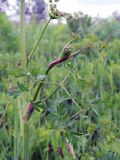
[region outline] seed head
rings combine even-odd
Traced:
[[[51,1],[50,6],[50,11],[49,15],[51,19],[56,19],[64,17],[67,17],[68,13],[63,12],[58,10],[57,7],[56,3],[52,3]]]

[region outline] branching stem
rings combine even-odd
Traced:
[[[65,82],[69,76],[71,72],[70,71],[64,79],[53,92],[47,97],[41,100],[37,101],[33,102],[35,103],[38,103],[43,102],[47,100],[55,94],[58,90]]]

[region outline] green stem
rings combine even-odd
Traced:
[[[79,104],[76,102],[72,96],[62,84],[62,87],[69,96],[69,98],[70,96],[72,100],[77,107],[80,108]]]
[[[64,84],[68,77],[70,73],[70,71],[65,78],[58,86],[49,96],[41,100],[33,102],[36,103],[38,103],[43,102],[47,100],[55,94],[60,87]]]
[[[47,100],[54,95],[61,86],[59,85],[49,96],[41,100],[41,102],[43,102]]]
[[[38,39],[35,44],[35,45],[32,50],[29,56],[28,55],[27,64],[28,64],[30,60],[30,59],[35,51],[39,43],[42,38],[47,27],[51,20],[51,17],[47,22],[42,32],[38,38]]]
[[[43,102],[47,100],[54,95],[61,86],[59,85],[49,96],[41,100],[35,101],[34,100],[34,104],[37,103],[37,104]]]
[[[40,82],[38,86],[34,96],[32,102],[34,102],[37,98],[37,96],[42,86],[45,79],[44,80]],[[48,69],[47,69],[45,74],[47,77],[47,73],[48,74],[50,70]]]
[[[24,67],[26,66],[26,62],[27,58],[26,55],[25,42],[25,29],[24,16],[25,4],[25,0],[21,0],[20,13],[20,21],[21,35],[21,47],[22,59],[22,63]]]
[[[59,85],[59,83],[54,83],[46,81],[47,82],[43,82],[43,80],[35,80],[35,84],[37,82],[41,82],[45,84],[54,85]]]
[[[28,123],[24,123],[24,131],[23,144],[24,156],[24,160],[29,160],[29,146],[30,142],[29,144],[30,140],[30,138],[29,140],[30,136],[29,132],[30,134],[29,130],[30,132],[29,125]]]

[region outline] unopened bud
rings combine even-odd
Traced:
[[[70,154],[73,158],[73,159],[77,159],[76,158],[73,146],[70,142],[69,143],[67,139],[66,142],[67,140],[67,149]]]
[[[79,39],[80,37],[81,36],[77,33],[72,32],[71,35],[71,37],[75,39]]]
[[[33,104],[31,102],[28,106],[27,110],[24,117],[22,118],[26,121],[28,121],[30,118],[34,110]]]
[[[64,159],[63,151],[61,147],[59,147],[58,150],[59,157],[60,155],[62,159],[63,157]]]
[[[65,46],[62,51],[62,57],[65,57],[70,55],[72,50],[72,46],[69,44]]]
[[[9,91],[11,93],[15,92],[14,91],[14,87],[11,85],[10,84]]]

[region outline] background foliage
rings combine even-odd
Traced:
[[[73,146],[76,158],[76,159],[87,160],[120,160],[120,115],[120,46],[120,36],[119,21],[114,16],[108,19],[93,19],[87,15],[76,13],[72,19],[68,19],[66,24],[62,24],[60,20],[56,25],[51,22],[33,56],[29,66],[27,69],[21,66],[21,56],[19,46],[19,35],[20,37],[19,25],[14,22],[11,22],[5,14],[1,13],[0,16],[0,140],[0,154],[1,160],[15,160],[20,159],[28,160],[47,159],[51,160],[66,159],[73,159],[67,148],[66,138],[70,141]],[[74,32],[80,35],[80,39],[76,42],[74,42],[74,50],[76,50],[92,43],[93,47],[87,50],[76,58],[59,65],[52,70],[46,79],[39,96],[42,99],[49,96],[54,90],[57,84],[61,82],[68,73],[68,78],[55,94],[46,101],[39,105],[39,112],[35,111],[32,117],[28,123],[25,123],[22,118],[26,107],[30,100],[34,91],[32,87],[35,80],[40,81],[44,78],[44,73],[49,62],[53,61],[60,54],[62,47],[71,39],[71,32]],[[29,54],[37,37],[44,27],[44,22],[40,23],[34,19],[31,22],[26,24],[25,32],[26,38],[26,52]],[[60,148],[62,149],[62,153],[60,152]]]

